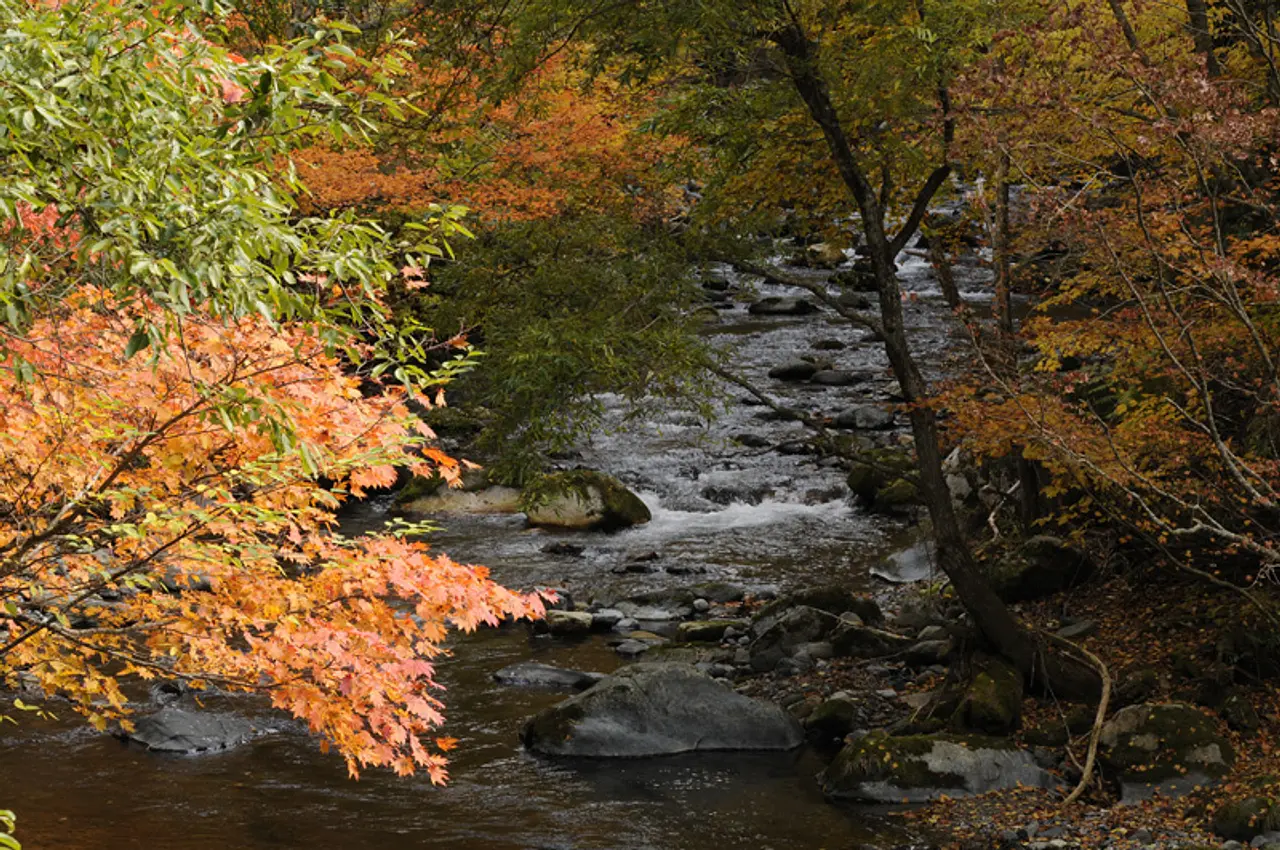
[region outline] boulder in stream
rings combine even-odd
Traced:
[[[577,671],[534,662],[521,662],[498,670],[492,675],[495,681],[503,685],[521,687],[574,690],[583,690],[595,684],[604,678],[604,674]]]
[[[800,382],[807,381],[820,371],[817,365],[802,359],[793,359],[785,362],[769,370],[768,375],[772,379],[789,382]]]
[[[833,421],[834,427],[841,429],[868,430],[884,430],[892,428],[895,422],[893,413],[874,405],[865,404],[852,407],[838,413]]]
[[[190,709],[170,704],[154,714],[136,720],[133,731],[124,733],[126,739],[144,746],[153,751],[184,754],[194,754],[227,750],[246,742],[254,736],[256,730],[248,720],[235,714]]]
[[[546,629],[550,634],[560,636],[574,636],[585,635],[593,630],[593,615],[586,612],[554,610],[546,611],[544,623]]]
[[[648,508],[641,499],[612,477],[592,470],[574,470],[550,475],[540,484],[536,504],[526,512],[530,525],[540,527],[611,531],[649,522],[652,517]]]
[[[818,311],[818,307],[811,301],[805,298],[791,297],[766,297],[751,304],[748,309],[748,313],[752,315],[781,316],[799,316],[811,314]]]
[[[656,756],[698,751],[729,750],[788,750],[800,745],[804,737],[797,722],[779,706],[747,698],[688,665],[636,663],[585,691],[536,715],[524,728],[521,739],[530,750],[543,755],[605,758]]]

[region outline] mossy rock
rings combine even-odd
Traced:
[[[1214,814],[1213,831],[1224,838],[1244,842],[1249,842],[1256,837],[1269,832],[1280,831],[1280,801],[1273,797],[1262,795],[1255,795],[1225,803]]]
[[[807,734],[816,742],[823,744],[842,739],[852,731],[859,719],[857,706],[852,700],[841,697],[837,697],[821,701],[805,719],[804,723]]]
[[[744,632],[749,625],[748,621],[739,619],[711,619],[680,623],[677,627],[676,636],[678,640],[685,642],[704,643],[721,641],[727,629],[732,627]]]
[[[882,733],[873,733],[847,744],[822,775],[823,791],[828,797],[873,802],[921,802],[945,796],[967,796],[1016,787],[1052,787],[1053,778],[1036,765],[1030,753],[1018,749],[1006,740],[976,736],[940,735],[889,736]]]
[[[491,484],[487,470],[480,468],[463,470],[461,474],[461,486],[451,488],[443,477],[439,475],[427,476],[415,475],[395,494],[394,507],[399,508],[427,498],[443,496],[450,492],[476,493],[488,488]]]
[[[882,486],[884,479],[883,474],[873,467],[865,464],[856,464],[850,471],[846,479],[846,483],[852,494],[865,504],[873,504],[877,490]]]
[[[1214,778],[1224,776],[1234,761],[1234,753],[1229,742],[1219,731],[1216,722],[1193,706],[1175,703],[1133,705],[1116,712],[1103,728],[1100,740],[1100,758],[1104,766],[1124,783],[1157,783],[1191,774]]]
[[[464,409],[460,407],[437,406],[425,411],[420,418],[439,436],[465,438],[478,434],[485,426],[490,413],[482,408]]]
[[[881,448],[864,453],[850,468],[846,482],[852,494],[863,504],[874,510],[894,511],[918,502],[919,498],[913,479],[916,470],[914,460],[909,451],[896,448]]]
[[[563,529],[611,531],[649,522],[652,517],[648,508],[641,499],[612,477],[592,470],[574,470],[547,475],[527,497],[533,504],[526,509],[529,525]]]
[[[899,511],[918,504],[920,500],[918,489],[914,483],[904,478],[898,478],[876,491],[873,505],[877,511],[888,512]]]
[[[978,664],[953,717],[954,728],[994,735],[1008,735],[1016,731],[1020,724],[1023,695],[1023,680],[1018,671],[1004,662],[994,659],[986,659]]]
[[[987,578],[1001,599],[1007,602],[1017,602],[1039,599],[1072,587],[1087,579],[1093,573],[1093,565],[1085,554],[1059,538],[1048,535],[1038,535],[1025,541],[1018,551],[1009,553],[986,565]]]

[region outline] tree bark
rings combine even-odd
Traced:
[[[995,307],[998,329],[1002,338],[1002,345],[1006,345],[1013,332],[1013,323],[1011,303],[1011,266],[1009,246],[1010,236],[1010,195],[1009,176],[1010,158],[1007,151],[1002,150],[998,162],[996,178],[995,218],[992,235],[993,261],[995,276]]]
[[[942,236],[939,234],[931,238],[928,250],[928,256],[941,290],[948,305],[953,311],[962,309],[963,303],[954,276],[950,257],[942,242]]]
[[[920,476],[920,491],[931,518],[940,564],[975,623],[1000,654],[1012,661],[1028,680],[1069,698],[1096,698],[1101,684],[1092,670],[1067,663],[1051,655],[1018,622],[982,575],[967,546],[945,481],[935,412],[925,404],[930,393],[908,345],[902,308],[902,292],[896,276],[895,256],[912,232],[901,232],[894,238],[886,233],[883,209],[853,149],[836,112],[827,85],[818,70],[814,48],[798,24],[791,23],[771,35],[782,52],[794,86],[823,135],[840,174],[858,206],[876,280],[887,355],[909,409]],[[917,197],[905,227],[913,231],[950,169],[944,165],[935,170]]]
[[[1196,49],[1204,58],[1208,77],[1213,78],[1220,76],[1221,70],[1214,53],[1214,42],[1210,27],[1206,0],[1186,0],[1186,5],[1189,23],[1189,27]]]

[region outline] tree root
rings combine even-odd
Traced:
[[[1100,675],[1102,690],[1091,733],[1085,763],[1082,769],[1082,775],[1077,785],[1063,801],[1060,808],[1065,809],[1077,801],[1084,793],[1093,775],[1101,732],[1107,715],[1111,692],[1111,679],[1106,665],[1098,656],[1078,645],[1058,636],[1046,633],[1048,638],[1089,663]]]

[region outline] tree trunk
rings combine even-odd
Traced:
[[[1011,303],[1011,266],[1009,246],[1010,236],[1010,218],[1009,211],[1010,195],[1009,176],[1010,158],[1007,150],[1001,150],[997,169],[996,180],[995,219],[992,232],[993,261],[995,276],[995,307],[998,329],[1002,338],[1002,345],[1007,344],[1007,338],[1013,334],[1013,323]]]
[[[795,88],[823,133],[838,170],[858,205],[876,280],[887,355],[909,409],[920,476],[920,492],[931,516],[940,564],[967,610],[998,652],[1013,662],[1028,680],[1069,698],[1096,698],[1101,685],[1093,669],[1063,661],[1051,655],[1017,621],[983,576],[967,546],[945,481],[935,413],[927,406],[928,388],[909,348],[903,317],[901,288],[896,277],[895,255],[911,232],[901,232],[892,240],[886,233],[883,210],[857,159],[837,115],[824,80],[819,76],[812,46],[799,26],[793,24],[773,34],[773,39],[783,53]],[[949,170],[945,165],[933,173],[918,195],[904,229],[914,230]]]
[[[943,244],[943,235],[939,232],[930,239],[928,251],[928,256],[941,290],[948,305],[953,311],[960,310],[963,304],[954,276],[949,255]]]
[[[996,178],[995,218],[992,231],[993,259],[995,274],[995,308],[997,328],[997,368],[1011,379],[1016,379],[1018,368],[1017,344],[1011,302],[1011,289],[1010,156],[1002,138]],[[1026,459],[1019,450],[1016,464],[1019,483],[1018,498],[1020,524],[1024,530],[1030,531],[1039,517],[1039,478],[1033,462]]]
[[[1204,57],[1207,75],[1212,79],[1220,76],[1221,70],[1214,53],[1214,42],[1210,27],[1206,0],[1186,0],[1186,5],[1189,22],[1189,27],[1197,52]]]

